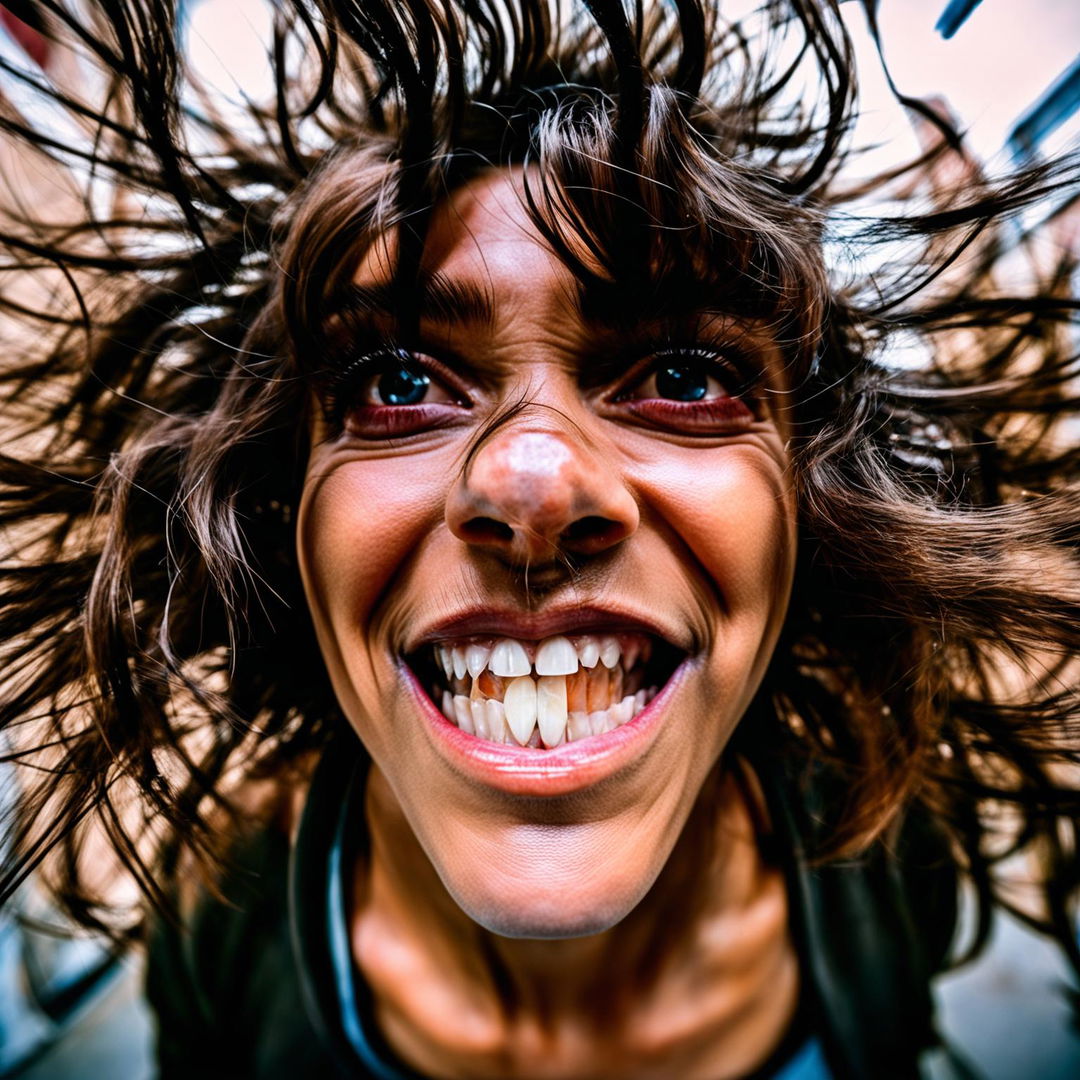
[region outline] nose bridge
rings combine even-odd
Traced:
[[[617,543],[637,527],[637,504],[606,457],[568,417],[546,414],[527,408],[505,419],[474,446],[451,492],[447,512],[450,528],[468,543],[494,549],[520,561],[551,558],[558,549],[591,554]]]

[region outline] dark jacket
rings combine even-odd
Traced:
[[[367,764],[361,750],[338,747],[327,753],[314,776],[295,846],[276,831],[260,831],[239,847],[223,891],[229,902],[205,898],[183,929],[162,921],[151,937],[147,993],[158,1017],[161,1076],[268,1080],[372,1076],[387,1080],[417,1076],[396,1062],[373,1024],[370,1001],[350,962],[344,903],[344,874],[362,854],[363,788]],[[919,1076],[919,1055],[936,1043],[929,986],[932,975],[941,968],[956,922],[957,876],[941,839],[919,819],[910,819],[891,854],[880,848],[858,861],[813,866],[806,855],[817,819],[814,785],[783,776],[778,766],[757,763],[775,829],[772,846],[787,875],[791,926],[803,973],[804,999],[800,1013],[803,1028],[819,1039],[836,1080],[889,1080]]]

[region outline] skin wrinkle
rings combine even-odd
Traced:
[[[469,383],[470,408],[447,404],[453,423],[391,440],[316,430],[299,515],[299,560],[320,644],[341,706],[373,757],[366,805],[372,864],[357,868],[353,952],[376,994],[390,1044],[413,1066],[440,1076],[503,1077],[550,1055],[552,1077],[634,1073],[633,1054],[642,1053],[642,1076],[651,1076],[650,1055],[679,1044],[686,1078],[739,1075],[766,1055],[792,1016],[798,983],[779,874],[763,864],[741,795],[713,766],[758,687],[783,620],[794,564],[794,519],[780,411],[724,435],[689,435],[636,422],[606,387],[586,387],[581,373],[596,341],[614,339],[583,317],[571,276],[534,232],[515,197],[517,178],[494,174],[452,195],[448,212],[435,212],[423,271],[492,294],[492,322],[449,325],[457,373]],[[479,603],[542,612],[551,604],[606,602],[649,611],[691,648],[652,744],[618,771],[566,796],[523,797],[488,788],[433,753],[427,719],[417,714],[397,668],[408,642],[448,614]],[[776,948],[731,952],[731,936],[707,930],[717,919],[741,920],[740,910],[770,925]],[[445,1028],[437,1006],[471,994],[492,1040]],[[564,550],[568,525],[595,518],[612,526]],[[598,970],[621,973],[603,1004],[588,994]],[[498,956],[499,986],[476,977],[475,954]],[[778,966],[786,972],[781,991],[761,998],[752,987]],[[663,910],[676,887],[686,924],[671,925]],[[708,1001],[695,1003],[705,967],[717,974]],[[475,530],[480,516],[505,524],[512,536]],[[712,872],[701,873],[700,852],[713,849]],[[582,1024],[603,1036],[582,1041],[572,1035]],[[728,1036],[704,1038],[705,1025]]]

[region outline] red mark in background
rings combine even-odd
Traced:
[[[0,5],[0,23],[36,64],[43,69],[47,68],[51,50],[51,44],[40,31],[14,15],[4,7]]]

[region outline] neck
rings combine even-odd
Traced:
[[[641,903],[621,922],[600,934],[561,940],[510,939],[489,932],[469,918],[446,891],[379,771],[372,769],[366,796],[371,858],[357,870],[353,926],[354,954],[375,998],[377,1020],[391,1046],[410,1064],[434,1076],[575,1076],[609,1073],[615,1061],[655,1062],[660,1071],[677,1063],[679,1076],[708,1075],[742,1075],[769,1055],[794,1013],[798,975],[786,930],[786,903],[781,875],[765,865],[743,788],[730,774],[720,774],[702,795],[662,873]],[[626,1063],[618,1065],[618,1075],[636,1075]]]

